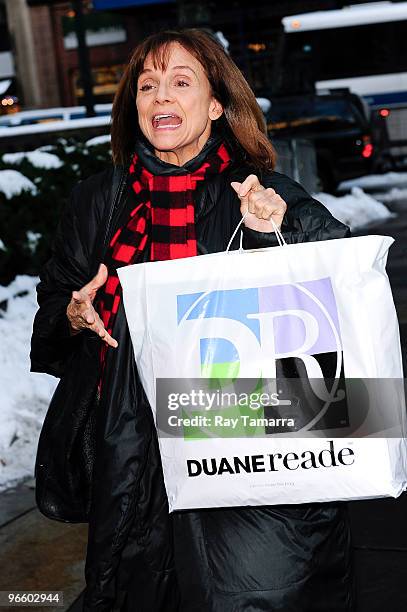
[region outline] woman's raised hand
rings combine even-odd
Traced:
[[[97,290],[106,283],[108,276],[108,272],[107,268],[104,264],[100,264],[98,272],[89,283],[84,286],[78,291],[73,291],[71,300],[67,307],[67,316],[70,323],[73,335],[84,329],[89,329],[95,332],[108,345],[114,348],[118,347],[118,342],[109,335],[99,315],[93,307],[93,302],[96,296]]]
[[[244,221],[245,225],[251,229],[262,232],[270,232],[275,230],[269,220],[271,217],[277,227],[281,227],[282,221],[287,208],[287,204],[273,188],[266,188],[260,184],[258,177],[252,174],[247,177],[242,184],[235,181],[230,184],[236,192],[241,201],[241,205],[240,210],[242,215],[249,211]]]

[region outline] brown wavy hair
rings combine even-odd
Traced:
[[[211,87],[211,94],[223,105],[224,113],[216,123],[226,130],[229,143],[233,146],[236,155],[240,153],[249,165],[262,170],[270,170],[275,167],[276,151],[267,137],[267,130],[264,116],[249,85],[241,72],[215,37],[203,30],[192,28],[179,30],[167,30],[150,35],[135,48],[121,80],[113,102],[111,136],[113,163],[127,165],[134,148],[135,140],[141,136],[136,107],[137,84],[139,75],[143,68],[147,56],[151,53],[155,66],[159,65],[164,71],[168,63],[171,43],[178,43],[199,61],[203,67]]]

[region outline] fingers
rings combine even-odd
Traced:
[[[86,290],[83,288],[81,290],[72,292],[72,300],[76,305],[80,306],[91,307],[92,303],[89,295]]]
[[[87,296],[80,293],[80,291],[73,291],[72,294],[72,299],[75,303],[79,305],[80,304],[87,299]]]
[[[118,344],[116,340],[112,338],[105,328],[103,323],[99,315],[95,310],[89,298],[85,300],[78,296],[74,299],[74,295],[67,308],[67,316],[70,323],[71,327],[74,332],[80,331],[84,329],[88,329],[99,335],[100,338],[110,346],[117,348]],[[80,292],[73,292],[80,296]]]
[[[269,190],[265,190],[264,195],[260,195],[253,204],[252,211],[258,219],[270,219],[270,217],[281,218],[284,216],[287,207],[285,202],[280,195],[275,193],[274,189]]]
[[[67,315],[71,323],[71,328],[78,330],[84,329],[95,322],[95,311],[92,304],[92,301],[88,293],[83,288],[79,291],[73,291],[71,303],[68,306],[67,311]]]
[[[235,181],[231,182],[231,186],[236,192],[241,201],[241,206],[245,207],[245,211],[249,208],[249,213],[254,211],[250,210],[252,197],[257,193],[266,189],[261,185],[257,176],[255,175],[250,175],[241,183]]]
[[[103,324],[98,314],[95,311],[95,318],[93,323],[88,327],[97,334],[107,345],[117,349],[118,342],[108,333]]]
[[[241,183],[238,192],[239,197],[246,197],[250,191],[256,192],[257,191],[264,190],[264,187],[261,185],[257,176],[253,174],[251,174]]]
[[[273,224],[269,223],[271,219],[275,225],[279,228],[281,227],[285,213],[287,209],[287,205],[283,198],[271,187],[265,188],[261,185],[255,175],[251,175],[242,183],[235,181],[231,183],[232,188],[236,191],[241,202],[240,210],[242,215],[249,213],[244,222],[247,227],[251,227],[259,231],[273,231]],[[243,193],[247,195],[239,195]]]
[[[102,321],[93,306],[93,301],[96,295],[98,289],[106,283],[108,276],[108,270],[105,264],[100,264],[97,274],[85,285],[78,291],[73,291],[71,300],[68,305],[66,313],[73,331],[77,332],[84,329],[89,329],[98,334],[100,338],[115,349],[118,345],[117,341],[107,332]]]
[[[98,270],[97,274],[81,289],[84,291],[90,296],[92,302],[94,298],[98,289],[102,287],[106,283],[108,276],[108,270],[105,264],[101,263]]]
[[[265,204],[268,204],[271,198],[275,193],[275,192],[272,188],[264,189],[264,187],[262,191],[253,192],[249,193],[248,197],[247,206],[249,212],[255,214],[259,218],[261,218],[261,213],[263,208]]]
[[[243,215],[247,210],[258,218],[261,219],[269,219],[271,215],[275,215],[283,217],[287,207],[285,201],[271,187],[257,192],[251,192],[248,197],[247,202],[242,200],[240,210]]]
[[[89,299],[81,297],[79,292],[74,292],[71,300],[67,307],[66,313],[72,328],[72,329],[76,331],[88,328],[91,325],[95,323],[96,317],[96,313]],[[80,297],[76,297],[74,293],[79,294]]]

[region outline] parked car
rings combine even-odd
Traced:
[[[271,107],[265,114],[270,138],[276,137],[283,139],[302,138],[314,142],[316,152],[318,173],[322,190],[333,192],[340,181],[370,173],[374,168],[377,155],[377,149],[369,119],[368,109],[362,99],[348,90],[342,90],[325,94],[311,94],[271,97]]]

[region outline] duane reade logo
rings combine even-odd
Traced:
[[[272,406],[264,408],[264,416],[271,418],[285,417],[295,418],[300,430],[323,429],[345,427],[349,424],[347,407],[343,389],[343,355],[337,307],[330,277],[317,280],[243,289],[233,289],[177,295],[178,328],[177,333],[178,377],[193,378],[199,377],[227,379],[246,378],[257,379],[275,379],[280,396],[290,397],[290,390],[286,386],[287,379],[304,379],[303,391],[292,404],[291,414],[281,408]]]
[[[283,453],[273,453],[253,455],[213,458],[190,459],[186,461],[188,477],[195,477],[203,475],[213,476],[215,475],[248,473],[289,471],[337,467],[341,468],[353,465],[355,461],[354,451],[350,448],[346,447],[338,449],[333,440],[329,440],[327,447],[319,451],[305,450],[301,453],[289,452]]]

